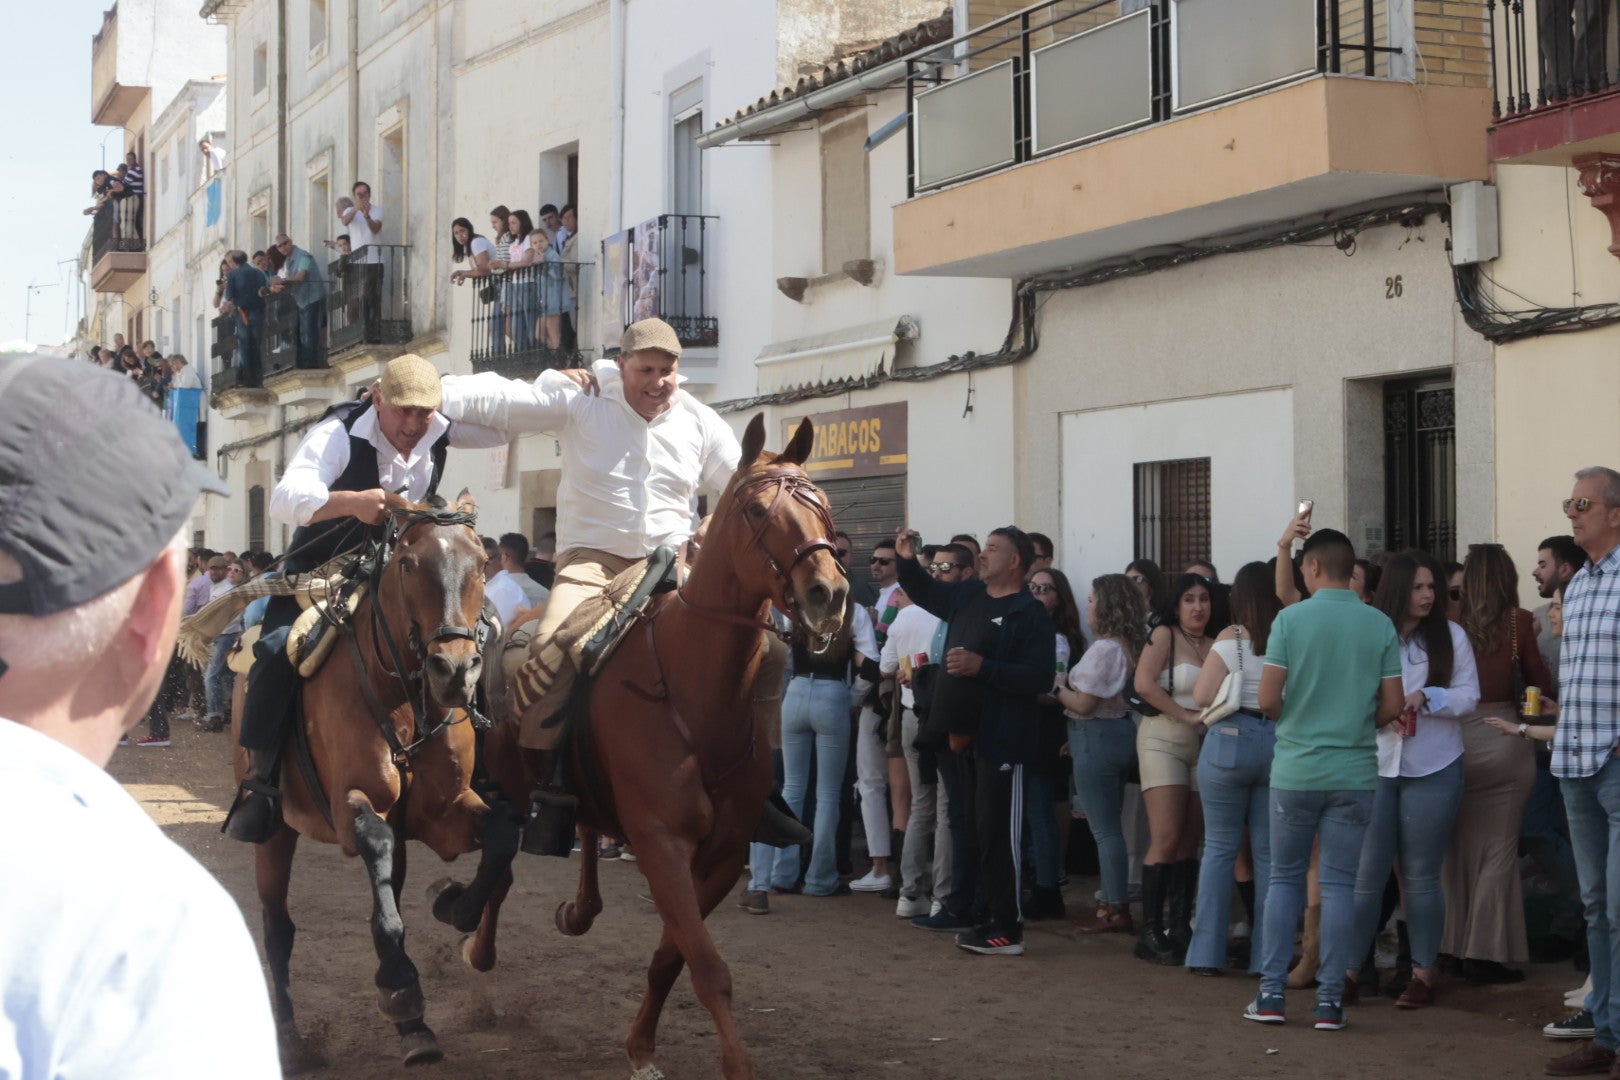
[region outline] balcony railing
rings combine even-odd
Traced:
[[[333,356],[344,350],[363,345],[406,343],[412,336],[409,278],[409,247],[401,245],[370,245],[332,262],[329,267],[329,349]]]
[[[1390,0],[1104,0],[1077,5],[1071,0],[1053,0],[995,21],[908,61],[908,195],[914,195],[1218,104],[1319,72],[1386,76],[1403,50],[1390,42]]]
[[[609,275],[609,313],[621,326],[656,316],[671,324],[683,346],[708,347],[719,345],[718,319],[708,304],[707,276],[710,250],[714,244],[718,220],[717,216],[673,212],[655,218],[604,242],[604,276]]]
[[[1491,43],[1493,86],[1499,91],[1493,103],[1493,116],[1501,119],[1566,104],[1620,87],[1619,53],[1610,43],[1611,27],[1616,19],[1612,3],[1590,0],[1486,0],[1492,31]]]
[[[109,200],[98,209],[93,218],[93,259],[98,262],[109,253],[140,253],[146,250],[143,216],[144,196],[132,195],[120,200]]]
[[[582,366],[585,356],[580,343],[579,297],[591,295],[588,274],[593,264],[574,262],[546,262],[468,280],[474,294],[470,356],[475,371],[493,371],[510,377],[533,376],[546,369]]]
[[[260,368],[260,381],[298,369],[324,369],[328,367],[327,329],[330,309],[329,288],[325,282],[309,282],[267,295],[256,342]],[[245,376],[237,335],[240,316],[233,312],[213,318],[212,386],[215,393],[258,385]],[[314,296],[300,290],[312,290]]]

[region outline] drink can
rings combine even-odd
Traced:
[[[929,653],[925,651],[911,654],[911,664],[913,669],[928,666],[930,662]]]
[[[1414,737],[1417,731],[1417,710],[1415,706],[1407,706],[1402,712],[1398,720],[1401,735],[1408,738]]]
[[[1539,687],[1533,686],[1526,686],[1524,695],[1523,715],[1528,716],[1538,716],[1542,715],[1541,691]]]

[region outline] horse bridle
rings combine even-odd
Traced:
[[[727,515],[744,512],[744,498],[753,496],[760,490],[774,485],[775,490],[750,538],[750,547],[759,551],[781,586],[779,605],[786,612],[797,615],[797,601],[793,598],[791,572],[804,560],[819,551],[831,552],[841,573],[848,574],[836,558],[837,547],[833,538],[836,528],[822,493],[801,469],[791,466],[773,466],[738,482]],[[813,537],[798,545],[785,569],[765,543],[764,534],[784,498],[791,498],[811,508],[815,513],[823,529],[823,535]],[[747,618],[692,605],[678,589],[677,594],[682,603],[700,613],[718,620],[759,628],[784,638],[782,631],[770,622]]]
[[[415,740],[408,745],[400,743],[388,713],[373,692],[356,637],[351,634],[352,651],[362,692],[392,753],[395,765],[403,767],[426,743],[457,721],[449,719],[457,710],[446,710],[445,717],[427,726],[429,686],[422,672],[431,645],[442,640],[464,639],[479,642],[478,627],[443,624],[424,640],[413,617],[406,640],[416,660],[416,670],[408,671],[386,620],[379,615],[382,576],[399,542],[410,529],[428,522],[436,527],[473,526],[476,521],[476,512],[398,507],[389,509],[385,536],[371,557],[368,578],[372,596],[370,607],[373,653],[381,669],[399,682],[413,711]],[[489,727],[491,723],[469,704],[461,711],[479,727]],[[413,694],[412,679],[421,687],[419,696]],[[378,650],[379,641],[388,651],[388,660]]]

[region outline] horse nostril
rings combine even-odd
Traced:
[[[832,598],[831,590],[824,584],[818,581],[809,588],[807,598],[808,603],[818,609],[825,609],[830,605]]]
[[[448,679],[456,673],[456,665],[443,655],[435,653],[428,656],[427,661],[430,677],[438,679]]]

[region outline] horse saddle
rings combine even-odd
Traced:
[[[518,708],[524,712],[555,697],[565,699],[576,675],[592,678],[609,661],[640,613],[655,595],[677,587],[678,552],[669,546],[659,546],[644,560],[631,565],[595,595],[584,600],[568,615],[547,640],[531,642],[531,652],[519,669],[512,688]],[[569,709],[558,709],[542,721],[541,728],[558,729]]]
[[[341,605],[342,614],[329,616],[332,600],[319,600],[302,612],[293,625],[287,639],[287,655],[300,676],[308,679],[319,671],[338,640],[333,624],[334,619],[340,622],[352,617],[367,590],[366,584],[362,581],[336,599]]]

